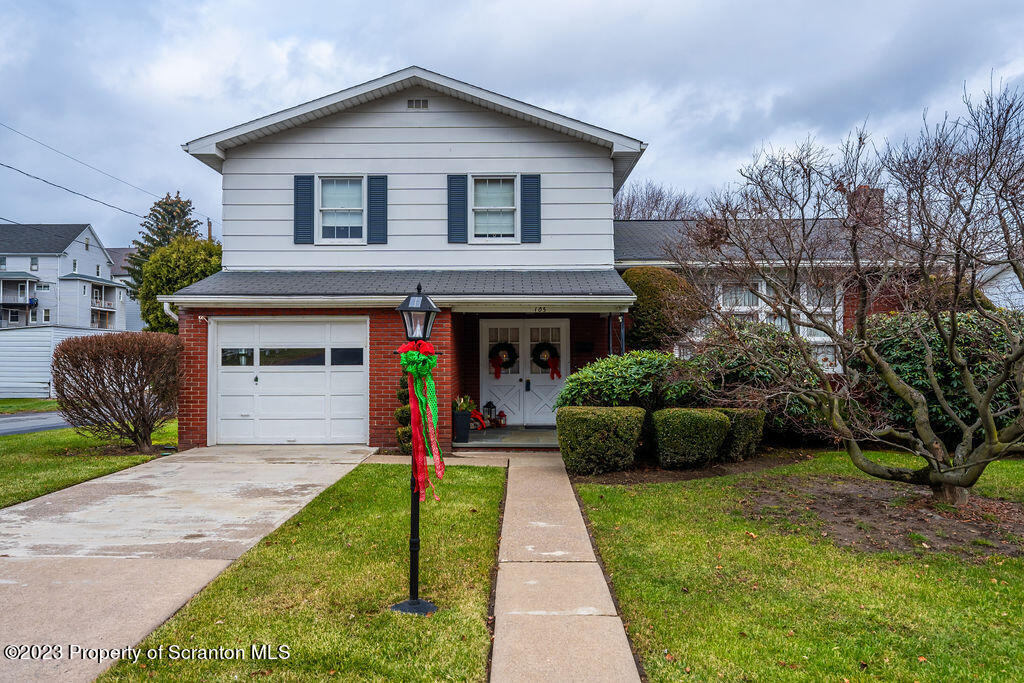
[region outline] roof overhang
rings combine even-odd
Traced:
[[[514,312],[537,313],[575,312],[610,313],[626,312],[635,300],[636,296],[616,295],[524,296],[431,295],[437,306],[459,312]],[[172,303],[180,307],[210,308],[394,308],[404,300],[404,296],[237,296],[212,295],[168,295],[157,297],[158,301]]]
[[[629,175],[646,148],[646,142],[552,112],[416,66],[412,66],[356,86],[193,140],[182,145],[185,151],[220,173],[228,150],[327,116],[340,113],[374,100],[391,95],[412,87],[424,87],[449,96],[607,148],[613,163],[614,187],[616,192]]]

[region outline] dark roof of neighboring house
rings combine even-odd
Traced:
[[[178,291],[174,295],[211,296],[396,296],[412,293],[420,283],[425,293],[431,295],[465,295],[492,296],[527,295],[582,296],[632,296],[632,292],[614,269],[597,270],[470,271],[442,270],[332,271],[222,271]]]
[[[39,281],[40,278],[31,273],[22,271],[0,271],[0,280],[24,280]]]
[[[126,286],[122,283],[94,276],[76,273],[70,273],[60,277],[59,280],[78,280],[107,286],[124,287]]]
[[[106,250],[112,261],[111,272],[112,276],[123,276],[128,274],[127,268],[129,256],[135,253],[137,249],[133,247],[118,247],[116,248],[107,248]]]
[[[615,220],[614,225],[614,252],[616,261],[667,261],[669,258],[665,252],[665,246],[679,239],[682,230],[691,225],[694,221],[672,220]]]
[[[29,254],[58,254],[64,252],[68,247],[82,232],[88,228],[89,224],[9,224],[0,226],[0,254],[10,254],[14,253]]]

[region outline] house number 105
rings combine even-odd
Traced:
[[[538,306],[534,308],[534,312],[537,313],[545,313],[548,311],[547,307],[543,306]]]

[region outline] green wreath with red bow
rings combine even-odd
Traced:
[[[557,347],[547,342],[541,342],[534,346],[531,352],[531,359],[535,365],[549,370],[550,379],[561,378],[560,365],[560,358]]]
[[[444,464],[437,433],[438,425],[438,414],[436,388],[432,373],[437,364],[437,356],[431,343],[423,341],[405,343],[399,349],[401,367],[408,375],[410,392],[409,397],[411,416],[413,456],[413,476],[421,501],[425,500],[427,486],[434,488],[429,476],[427,461],[428,454],[433,462],[435,475],[438,480],[442,479],[444,472]],[[432,490],[435,500],[439,500],[437,494]]]

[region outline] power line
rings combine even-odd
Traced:
[[[0,121],[0,126],[71,160],[116,181],[120,182],[136,190],[140,191],[157,199],[161,199],[162,196],[124,180],[60,150],[42,141],[16,129]],[[220,223],[222,222],[204,213],[200,212],[201,215],[215,222]]]
[[[25,176],[66,191],[70,193],[100,204],[119,211],[123,213],[144,219],[144,216],[101,200],[71,189],[57,183],[53,182],[32,174],[10,165],[0,162],[0,166],[4,167],[19,173]]]

